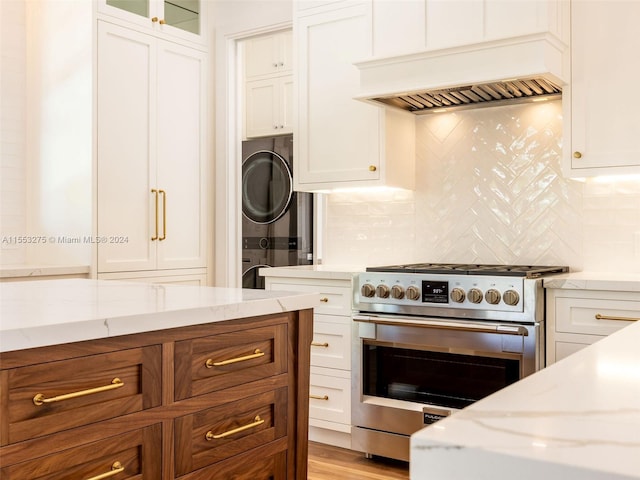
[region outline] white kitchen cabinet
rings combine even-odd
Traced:
[[[340,278],[317,278],[312,271],[303,277],[298,273],[289,277],[277,273],[277,269],[266,269],[265,280],[265,289],[272,290],[318,292],[320,297],[320,305],[314,308],[314,332],[311,350],[311,359],[309,433],[310,440],[351,449],[351,344],[353,336],[352,305],[352,286],[351,275],[344,275]]]
[[[566,175],[574,177],[617,174],[640,173],[640,123],[638,119],[640,100],[637,96],[618,93],[621,85],[637,85],[640,81],[640,63],[632,59],[635,52],[640,51],[640,31],[637,26],[637,20],[640,16],[640,2],[621,1],[599,2],[576,0],[571,2],[571,83],[563,90],[564,148],[563,163]]]
[[[293,132],[293,75],[287,75],[278,77],[246,81],[245,106],[245,137],[250,138],[255,137],[288,134]]]
[[[205,56],[203,52],[104,22],[98,23],[97,167],[97,274],[109,272],[134,272],[206,268],[206,181],[205,169],[206,103]]]
[[[292,60],[293,56],[292,51],[292,30],[286,30],[269,34],[252,37],[244,41],[245,57],[245,77],[249,79],[260,77],[287,74],[293,73]]]
[[[378,57],[406,54],[423,51],[478,44],[484,42],[540,33],[549,33],[564,41],[568,41],[568,2],[561,0],[526,0],[517,2],[501,0],[444,1],[440,0],[400,0],[391,2],[387,0],[373,0],[373,56]]]
[[[294,40],[297,46],[296,69],[297,92],[294,155],[294,182],[296,190],[313,191],[349,187],[391,186],[412,189],[414,184],[415,138],[415,117],[356,100],[360,84],[359,72],[353,63],[370,57],[372,52],[371,27],[371,3],[354,4],[350,2],[339,2],[335,9],[315,11],[311,14],[299,14],[294,20]]]
[[[293,84],[292,61],[292,30],[286,30],[269,34],[249,38],[242,43],[244,54],[244,83],[245,87],[244,132],[244,138],[279,135],[293,133]]]
[[[123,22],[128,25],[140,28],[154,34],[170,38],[185,40],[202,44],[206,41],[206,29],[203,24],[203,19],[207,17],[204,9],[207,3],[200,0],[97,0],[98,13]]]
[[[546,289],[547,316],[547,331],[546,354],[547,366],[623,328],[640,319],[640,293],[625,291],[611,291],[560,289]]]

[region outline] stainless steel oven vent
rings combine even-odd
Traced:
[[[417,114],[423,114],[446,110],[486,107],[515,103],[523,103],[560,98],[562,90],[559,86],[544,78],[535,78],[461,86],[392,96],[371,98],[374,101]]]

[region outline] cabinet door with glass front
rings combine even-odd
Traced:
[[[203,0],[98,0],[98,11],[102,13],[151,30],[160,35],[166,35],[200,43],[204,41],[202,34]]]

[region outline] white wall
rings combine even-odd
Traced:
[[[0,1],[0,238],[0,265],[25,263],[26,255],[26,244],[19,244],[13,241],[26,232],[26,78],[26,17],[23,3],[16,1]]]
[[[562,132],[561,101],[547,103],[482,109],[454,113],[417,117],[417,163],[416,192],[335,193],[328,196],[324,263],[379,265],[407,262],[456,262],[546,264],[565,264],[577,270],[640,272],[640,178],[592,179],[583,182],[562,178],[560,166]]]
[[[21,264],[90,264],[91,245],[63,244],[57,241],[59,237],[71,237],[91,235],[92,95],[92,3],[61,0],[54,2],[47,0],[11,0],[1,2],[0,8],[2,51],[1,160],[2,183],[0,190],[0,237],[6,239],[15,237],[30,240],[27,244],[16,245],[6,241],[0,244],[0,265]]]

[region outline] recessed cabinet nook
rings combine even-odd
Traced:
[[[206,283],[207,249],[206,233],[207,171],[206,165],[207,105],[207,50],[202,46],[200,1],[173,1],[125,2],[117,0],[99,2],[97,28],[97,208],[97,237],[108,240],[97,244],[97,276],[104,279],[125,278],[151,281],[202,284]]]
[[[250,38],[243,42],[244,54],[245,98],[245,138],[289,134],[293,132],[293,78],[292,55],[292,34],[291,30],[284,31]]]

